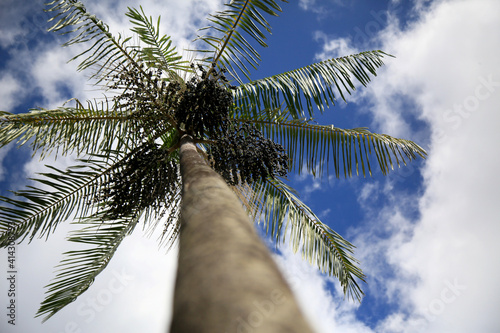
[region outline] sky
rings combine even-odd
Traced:
[[[312,175],[289,175],[290,183],[323,221],[356,245],[356,254],[367,277],[366,295],[361,304],[344,299],[335,279],[324,275],[292,252],[285,243],[274,256],[293,289],[305,314],[318,332],[369,333],[500,332],[500,259],[500,204],[500,159],[498,152],[500,113],[500,2],[496,0],[415,1],[299,0],[284,4],[282,16],[270,20],[273,27],[268,49],[261,49],[262,63],[254,78],[264,77],[330,58],[378,48],[392,55],[367,88],[359,87],[346,104],[341,102],[317,118],[316,122],[345,128],[368,127],[373,131],[413,140],[429,152],[428,158],[392,172],[386,178],[377,173],[371,178],[355,177],[348,179],[313,179]],[[39,239],[16,246],[17,280],[17,309],[15,326],[8,324],[7,252],[0,250],[0,332],[164,332],[171,319],[172,297],[177,251],[158,247],[157,234],[148,237],[140,228],[125,240],[106,269],[82,296],[43,324],[34,316],[43,297],[44,288],[55,275],[55,267],[70,246],[65,238],[72,225],[63,222],[48,240]],[[41,1],[0,0],[0,110],[18,113],[33,107],[57,107],[73,96],[82,100],[100,97],[102,93],[89,85],[87,72],[76,72],[76,62],[67,63],[83,46],[60,48],[63,37],[45,31],[48,26]],[[171,35],[179,50],[188,48],[197,28],[206,26],[206,15],[222,7],[218,0],[141,0],[141,4],[148,15],[162,15],[162,32]],[[0,193],[5,196],[8,189],[23,189],[26,179],[43,170],[43,164],[69,165],[72,161],[64,158],[32,159],[30,150],[8,146],[0,150]],[[114,33],[130,34],[130,25],[124,14],[127,6],[137,6],[135,1],[86,0],[86,8],[108,24]]]

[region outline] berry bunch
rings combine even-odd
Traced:
[[[135,120],[132,124],[136,130],[146,134],[162,133],[169,128],[168,115],[172,113],[171,109],[167,103],[172,91],[168,89],[168,85],[162,77],[162,71],[155,69],[148,69],[143,65],[140,69],[134,68],[123,67],[119,73],[107,78],[112,82],[109,88],[121,90],[121,94],[114,98],[115,103],[123,111],[128,111],[131,119]]]
[[[282,146],[264,137],[260,131],[254,126],[248,123],[243,123],[239,128],[235,128],[222,138],[219,138],[217,144],[210,146],[209,153],[209,158],[212,168],[218,172],[226,181],[229,185],[235,185],[241,182],[251,183],[252,181],[264,180],[268,177],[285,176],[288,170],[288,157]]]
[[[195,75],[191,80],[187,82],[185,88],[176,106],[175,116],[178,124],[183,124],[186,132],[195,137],[202,138],[206,135],[210,137],[216,137],[227,131],[227,124],[229,113],[229,109],[232,103],[232,93],[226,88],[220,84],[219,80],[225,81],[223,74],[218,74],[214,72],[210,75],[200,65],[198,68],[201,72],[201,76]]]
[[[111,218],[117,218],[129,215],[135,211],[140,211],[145,208],[152,207],[158,211],[168,195],[175,192],[175,187],[178,182],[179,175],[176,164],[171,159],[167,159],[168,153],[157,144],[145,143],[130,153],[122,160],[118,163],[114,165],[110,175],[106,182],[101,185],[101,189],[99,193],[96,197],[95,201],[107,202],[109,209],[108,213]]]
[[[112,81],[110,88],[122,90],[121,94],[115,98],[121,107],[142,113],[147,113],[158,107],[158,103],[155,102],[163,99],[164,91],[167,85],[165,81],[161,79],[162,71],[158,70],[146,69],[143,65],[140,69],[123,67],[118,74],[107,78]]]

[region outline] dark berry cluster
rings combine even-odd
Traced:
[[[121,94],[115,98],[119,103],[120,106],[135,111],[140,111],[143,113],[147,113],[158,107],[158,103],[155,102],[163,99],[163,92],[167,85],[165,81],[161,79],[162,74],[162,70],[156,70],[146,69],[143,65],[140,69],[136,68],[123,68],[120,73],[108,78],[113,82],[110,88],[122,90]]]
[[[235,185],[241,182],[251,183],[252,181],[264,180],[268,177],[285,176],[288,170],[288,157],[282,146],[264,137],[260,131],[254,126],[245,122],[240,127],[228,132],[228,135],[218,139],[217,144],[210,146],[209,153],[209,159],[213,168],[231,185]]]
[[[114,98],[116,104],[123,110],[130,112],[130,117],[137,121],[132,123],[139,130],[150,135],[155,133],[162,132],[169,128],[168,115],[172,113],[170,106],[167,102],[169,94],[168,84],[162,77],[162,71],[155,69],[148,69],[143,66],[140,68],[129,68],[125,67],[117,74],[108,78],[112,83],[110,88],[122,90],[120,94]]]
[[[148,207],[158,210],[163,202],[169,194],[173,193],[178,180],[178,173],[177,166],[171,159],[167,159],[168,152],[160,147],[156,144],[146,143],[137,148],[126,156],[123,160],[114,165],[110,175],[106,182],[101,185],[101,189],[95,201],[106,201],[109,208],[108,213],[112,219],[130,215],[136,210],[141,210]]]
[[[220,80],[225,81],[224,75],[213,72],[209,75],[203,67],[197,66],[202,76],[196,75],[187,83],[176,107],[175,116],[178,124],[183,124],[186,132],[195,137],[202,138],[206,135],[210,137],[216,137],[227,130],[227,124],[229,113],[229,109],[232,103],[232,95],[229,89],[220,84]]]

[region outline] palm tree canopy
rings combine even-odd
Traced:
[[[364,281],[364,276],[353,254],[354,246],[321,221],[299,198],[297,193],[282,178],[288,171],[309,172],[318,177],[331,172],[335,177],[371,174],[375,166],[385,174],[395,167],[427,154],[422,148],[410,141],[372,132],[365,128],[342,129],[329,125],[318,125],[311,122],[316,112],[323,112],[355,89],[356,81],[365,86],[377,72],[387,54],[378,50],[327,60],[259,80],[251,80],[251,71],[257,68],[260,58],[256,46],[266,47],[266,36],[271,28],[266,18],[282,12],[277,0],[233,0],[224,9],[208,18],[210,25],[200,30],[197,42],[203,45],[195,52],[195,62],[189,62],[179,55],[169,36],[159,34],[159,22],[146,15],[142,8],[129,8],[128,16],[142,45],[133,45],[132,38],[111,34],[107,25],[86,11],[82,3],[72,0],[56,0],[48,4],[54,23],[51,30],[74,35],[65,45],[88,42],[89,47],[71,60],[80,59],[79,70],[90,70],[95,84],[102,85],[112,93],[103,101],[71,101],[75,105],[49,109],[37,108],[21,115],[0,111],[0,147],[15,141],[18,146],[28,144],[43,157],[54,151],[60,154],[76,154],[81,158],[66,170],[51,169],[34,180],[40,185],[14,193],[18,198],[0,197],[0,244],[5,247],[12,238],[19,240],[46,237],[62,222],[71,219],[79,228],[70,235],[70,241],[89,245],[87,249],[67,252],[55,281],[48,286],[48,295],[37,314],[49,318],[85,291],[110,260],[121,241],[141,220],[154,229],[160,220],[165,227],[163,241],[171,246],[177,236],[180,195],[180,180],[177,172],[179,139],[186,132],[194,137],[202,154],[232,187],[253,218],[264,221],[264,227],[277,243],[289,237],[291,246],[311,262],[315,262],[322,271],[337,277],[348,296],[359,299],[363,296],[358,281]]]

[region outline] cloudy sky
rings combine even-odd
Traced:
[[[350,97],[348,106],[340,104],[315,121],[347,128],[367,126],[372,130],[416,141],[429,152],[428,159],[391,173],[388,177],[316,180],[310,175],[290,176],[291,183],[322,220],[354,243],[368,282],[364,287],[366,295],[361,305],[343,299],[335,279],[323,276],[283,245],[276,258],[290,282],[306,314],[319,332],[443,333],[499,332],[500,281],[500,204],[500,158],[498,154],[500,112],[500,3],[496,0],[432,1],[300,0],[283,5],[283,16],[271,20],[273,31],[268,48],[262,51],[263,62],[255,78],[268,76],[324,59],[372,49],[381,49],[393,55],[368,87],[359,89]],[[87,292],[43,325],[34,315],[63,252],[70,249],[65,239],[70,226],[66,222],[47,241],[43,239],[17,246],[17,307],[16,327],[7,323],[7,253],[2,251],[0,257],[1,280],[0,285],[0,332],[163,332],[171,318],[171,303],[177,251],[158,248],[157,235],[148,237],[139,229],[124,241],[109,265]],[[56,107],[72,96],[82,100],[102,95],[87,83],[88,73],[76,73],[76,63],[65,63],[78,52],[78,47],[60,49],[61,37],[45,32],[47,16],[40,1],[0,0],[0,110],[25,113],[31,106]],[[139,2],[150,15],[162,14],[163,32],[169,34],[181,49],[189,47],[195,30],[205,25],[206,14],[222,7],[218,0],[143,0]],[[42,163],[66,164],[64,159],[29,160],[29,151],[8,146],[0,151],[0,192],[5,196],[7,189],[21,189],[26,183],[25,179],[43,168]],[[113,32],[128,34],[130,26],[124,15],[127,6],[136,6],[136,1],[84,0],[88,10],[109,24]]]

